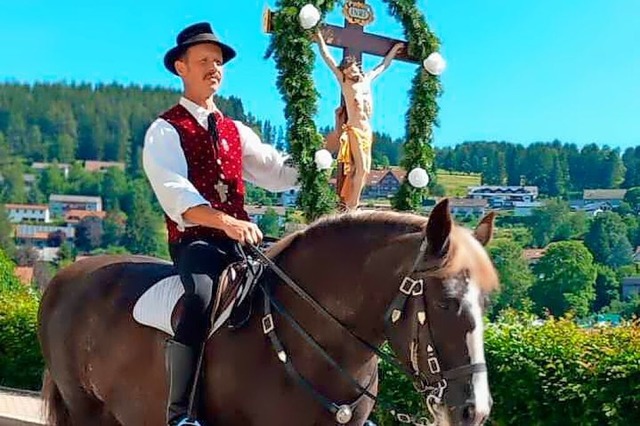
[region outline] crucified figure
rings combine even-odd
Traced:
[[[373,110],[373,104],[371,92],[371,83],[387,69],[394,58],[404,47],[403,43],[397,43],[388,52],[381,63],[370,71],[364,74],[354,56],[346,56],[339,66],[330,54],[320,28],[316,36],[320,49],[321,56],[335,75],[341,87],[342,99],[342,104],[336,111],[336,128],[334,132],[328,139],[333,139],[338,147],[338,162],[343,164],[344,181],[342,185],[338,187],[342,207],[348,210],[357,209],[366,180],[371,170],[373,137],[370,121]],[[332,144],[329,140],[327,145]]]

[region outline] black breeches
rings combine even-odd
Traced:
[[[192,347],[200,346],[207,330],[208,312],[208,306],[216,294],[219,278],[223,270],[231,263],[241,259],[240,255],[234,242],[230,240],[195,240],[197,241],[184,242],[170,246],[170,254],[180,276],[185,292],[183,299],[183,310],[176,329],[174,339],[179,342]]]

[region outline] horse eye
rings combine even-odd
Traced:
[[[436,303],[437,307],[441,309],[446,310],[450,310],[452,307],[457,301],[457,299],[453,298],[448,298],[443,300]]]

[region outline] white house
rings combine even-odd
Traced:
[[[39,222],[46,223],[50,223],[50,211],[48,205],[22,204],[5,204],[5,209],[9,218],[12,223],[19,223],[27,221]]]
[[[49,200],[49,206],[51,213],[54,217],[59,217],[64,215],[67,211],[72,210],[98,211],[102,211],[102,201],[101,197],[97,196],[68,195],[51,194]]]

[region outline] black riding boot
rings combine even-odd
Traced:
[[[192,389],[195,374],[197,359],[197,354],[194,349],[170,338],[166,343],[165,351],[166,357],[166,364],[169,382],[169,389],[167,409],[167,424],[171,426],[179,424],[179,422],[187,417],[188,408],[190,393]]]

